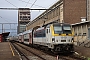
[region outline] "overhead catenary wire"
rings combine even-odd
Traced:
[[[37,0],[35,0],[33,4],[32,4],[30,8],[32,8],[32,7],[35,3]]]
[[[8,20],[11,20],[4,17],[0,16],[0,18],[1,18],[7,22],[11,24]],[[15,22],[14,19],[13,21]]]
[[[16,6],[10,2],[6,0],[5,1],[17,8],[17,6]]]
[[[11,19],[5,17],[1,17],[5,19],[5,20],[9,20],[15,22],[17,22],[15,20],[11,20]]]
[[[32,4],[32,3],[21,0],[18,0],[25,3]],[[47,8],[45,7],[34,4],[34,6],[40,7],[43,8]]]
[[[36,15],[35,13],[35,18],[38,16],[41,11],[39,9],[39,11]]]
[[[30,0],[29,0],[25,7],[29,4]]]
[[[34,6],[40,7],[44,9],[29,9],[32,10],[38,10],[40,11],[36,14],[38,15],[41,11],[39,10],[53,10],[51,9],[45,9],[45,7],[41,6],[35,4],[35,1],[33,4],[29,2],[31,1],[24,2],[26,1],[24,0],[24,1],[20,0],[18,1],[21,1],[28,4],[26,6],[29,4],[31,4],[31,7]],[[4,10],[2,9],[7,10],[18,10],[20,8],[17,8],[18,7],[14,5],[11,1],[7,0],[5,0],[5,1],[15,7],[17,7],[15,8],[1,8],[0,10]],[[0,18],[1,18],[6,21],[8,22],[9,19],[5,19],[5,18],[1,16]],[[10,24],[10,21],[9,22]]]
[[[33,4],[32,4],[30,8],[32,8],[32,7],[36,2],[38,0],[35,0]]]

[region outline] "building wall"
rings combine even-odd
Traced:
[[[46,24],[53,21],[63,22],[61,20],[63,20],[63,4],[62,0],[58,1],[57,3],[50,7],[50,9],[53,9],[51,10],[47,10],[44,12],[39,16],[31,22],[30,21],[27,25],[27,28],[26,29],[28,30],[34,27],[39,26],[43,26],[41,25]],[[45,24],[44,22],[45,20]],[[61,7],[61,8],[60,9],[60,7]],[[62,10],[62,11],[61,12],[61,10]],[[61,14],[61,15],[60,16],[60,14]],[[60,18],[61,18],[62,19],[60,19]]]
[[[73,24],[73,23],[77,23],[81,22],[81,18],[84,17],[86,17],[86,0],[60,0],[52,6],[49,8],[54,10],[48,10],[46,11],[36,18],[31,22],[30,21],[27,25],[27,29],[26,27],[27,30],[33,28],[33,27],[43,25],[43,24],[45,20],[45,24],[46,24],[53,21],[57,21],[61,23],[63,22]]]
[[[76,23],[82,22],[81,21],[81,17],[86,17],[86,4],[87,0],[64,0],[64,7],[63,5],[64,9],[64,16],[63,14],[64,18],[64,22],[73,24]]]
[[[64,7],[63,4],[60,6],[60,22],[63,23],[64,22],[63,17],[64,13],[63,8]]]
[[[88,21],[84,22],[80,22],[73,25],[72,23],[72,28],[74,32],[74,42],[82,42],[86,40],[88,40],[88,29],[90,26],[90,22]]]
[[[87,0],[87,20],[90,21],[90,0]]]
[[[25,31],[26,31],[26,25],[21,25],[20,23],[20,27],[18,28],[20,28],[19,32],[21,33]]]

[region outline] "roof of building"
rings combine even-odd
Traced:
[[[82,21],[84,22],[74,23],[76,24],[71,24],[72,26],[77,25],[88,23],[90,22],[90,21]]]

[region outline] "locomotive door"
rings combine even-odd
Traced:
[[[21,37],[21,41],[23,44],[24,40],[24,35],[22,35]]]
[[[49,43],[50,43],[51,38],[50,29],[51,28],[47,28],[46,31],[46,42]]]
[[[29,33],[29,43],[32,44],[32,35],[33,34]]]

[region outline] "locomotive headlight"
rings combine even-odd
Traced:
[[[52,38],[52,42],[55,42],[55,38]]]
[[[74,42],[74,38],[72,38],[71,42]]]

